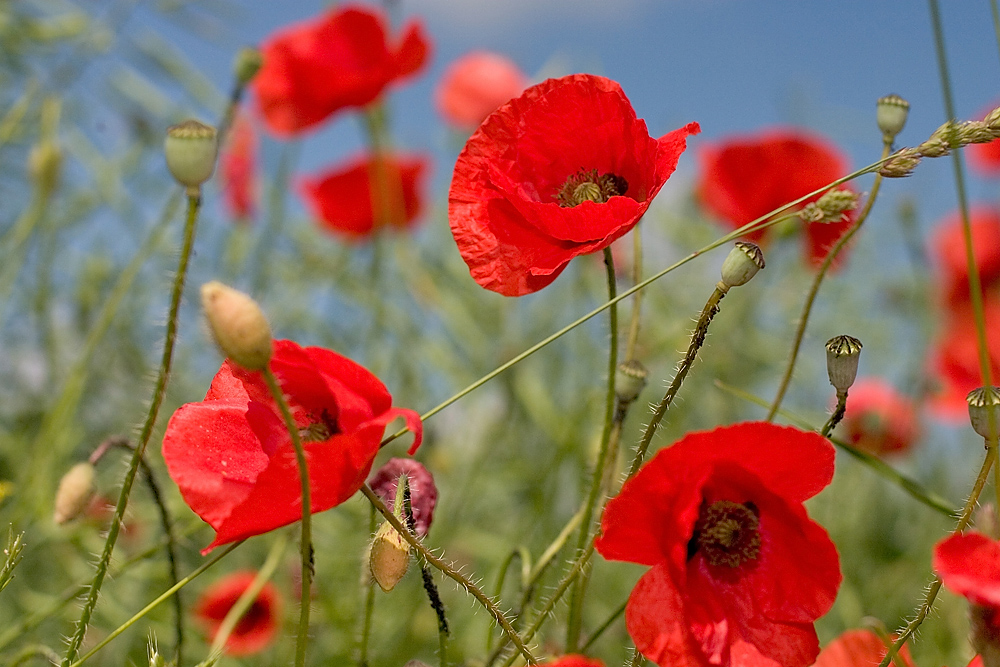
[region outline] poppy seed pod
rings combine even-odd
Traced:
[[[880,98],[877,102],[876,118],[879,129],[883,132],[883,141],[891,142],[903,129],[907,120],[910,105],[908,101],[898,95],[893,94]]]
[[[216,128],[190,119],[168,129],[164,145],[164,151],[168,168],[177,181],[188,188],[188,194],[192,196],[197,195],[200,185],[210,178],[214,170],[218,149]]]
[[[272,355],[272,340],[270,328],[264,315],[255,301],[247,295],[216,281],[212,281],[203,285],[201,289],[202,304],[214,340],[226,355],[239,366],[249,370],[262,370],[267,367]]]
[[[625,403],[630,403],[635,400],[647,384],[648,371],[642,363],[633,359],[618,365],[616,371],[615,386],[616,396],[619,401]]]
[[[370,549],[369,562],[371,573],[376,582],[385,593],[391,591],[407,572],[409,564],[409,552],[410,546],[395,529],[390,523],[384,522],[377,531],[372,541]]]
[[[971,391],[966,398],[969,408],[969,415],[970,421],[976,433],[988,440],[991,436],[991,429],[990,422],[992,417],[994,438],[1000,431],[1000,387],[981,387]]]
[[[94,494],[95,470],[94,466],[88,462],[82,462],[73,466],[60,480],[55,500],[54,519],[57,524],[63,524],[79,516],[86,508]]]
[[[839,393],[847,391],[854,382],[857,374],[862,345],[861,340],[845,335],[841,335],[830,339],[826,344],[827,356],[827,365],[830,382]]]
[[[762,252],[757,245],[747,242],[737,242],[725,260],[721,268],[722,282],[727,289],[745,284],[756,275],[759,270],[764,268],[765,264]]]

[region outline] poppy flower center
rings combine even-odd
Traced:
[[[299,429],[299,434],[303,442],[322,442],[341,432],[336,420],[328,411],[324,409],[320,417],[316,418],[312,412],[308,415],[310,422],[306,427]]]
[[[750,502],[743,504],[730,501],[718,501],[710,505],[702,507],[688,548],[689,558],[699,551],[710,564],[735,568],[748,561],[756,559],[759,555],[761,543],[756,505]]]
[[[612,173],[599,175],[596,169],[586,170],[582,169],[567,179],[556,195],[556,199],[561,207],[571,207],[579,205],[584,201],[592,201],[598,203],[604,203],[613,196],[625,195],[628,188],[628,182],[622,177]]]

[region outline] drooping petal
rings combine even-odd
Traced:
[[[935,544],[932,564],[934,570],[948,589],[967,598],[977,605],[1000,606],[1000,543],[976,532],[968,532],[963,534],[955,534]]]
[[[656,565],[640,579],[630,595],[625,612],[627,630],[641,653],[661,667],[705,667],[711,663],[705,657],[702,647],[695,639],[689,627],[684,602],[666,567]],[[720,655],[715,664],[724,664]],[[721,629],[723,637],[726,629]]]

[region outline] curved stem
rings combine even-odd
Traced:
[[[296,667],[304,667],[308,634],[310,609],[311,587],[313,576],[313,551],[311,537],[311,506],[310,483],[307,460],[296,422],[291,414],[288,404],[273,372],[269,367],[263,370],[262,374],[272,396],[279,407],[295,451],[300,480],[302,509],[300,552],[301,556],[301,586],[300,613],[296,645],[296,654],[295,661]]]
[[[629,478],[635,475],[639,469],[658,426],[680,388],[698,353],[705,340],[711,321],[719,311],[719,305],[729,289],[720,281],[702,311],[693,333],[689,347],[684,357],[681,361],[674,377],[663,398],[658,405],[646,429],[638,446],[628,473]]]
[[[157,379],[150,407],[127,471],[100,559],[77,625],[62,662],[64,667],[75,661],[84,638],[103,583],[120,530],[124,514],[139,465],[152,433],[166,390],[169,378],[176,339],[178,314],[183,288],[194,240],[197,217],[200,205],[200,197],[189,196],[183,244],[173,286],[166,330],[166,339]]]
[[[616,400],[615,383],[618,353],[618,325],[617,306],[613,305],[609,310],[609,323],[610,335],[607,386],[606,390],[604,423],[600,445],[588,495],[584,502],[583,511],[576,548],[576,554],[581,554],[590,540],[593,514],[601,494],[614,421]],[[577,579],[571,595],[567,625],[566,653],[571,654],[576,652],[582,621],[582,609],[588,577],[582,576]],[[609,298],[612,302],[616,298],[617,284],[612,253],[609,247],[604,249],[604,257]]]
[[[436,556],[413,535],[372,490],[366,483],[360,489],[375,508],[412,548],[431,565],[461,586],[478,601],[482,604],[501,627],[506,637],[514,643],[520,653],[530,665],[537,665],[538,661],[522,641],[504,614],[498,608],[478,587],[449,564]]]
[[[209,658],[204,662],[211,663],[223,653],[224,646],[240,621],[253,604],[264,587],[271,578],[280,562],[288,542],[287,532],[282,531],[279,537],[274,543],[264,563],[251,583],[227,612],[214,637],[209,652]]]
[[[836,426],[843,418],[846,412],[847,391],[837,391],[837,404],[833,413],[822,429],[821,434],[828,438]]]
[[[101,649],[167,599],[225,557],[244,542],[240,541],[229,546],[225,550],[202,565],[159,596],[122,625],[117,628],[78,660],[68,667],[78,667]]]
[[[811,312],[822,281],[833,262],[843,248],[860,228],[869,215],[878,194],[883,178],[881,174],[877,174],[865,205],[853,224],[829,250],[811,285],[799,319],[793,343],[779,388],[769,410],[766,421],[773,421],[789,386]],[[891,141],[883,141],[882,161],[889,156],[891,149]]]

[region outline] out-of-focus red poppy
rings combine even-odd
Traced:
[[[486,117],[500,106],[521,93],[527,85],[527,76],[508,58],[499,54],[483,51],[475,51],[460,57],[448,66],[435,90],[435,102],[438,110],[447,123],[460,128],[473,128],[479,125]]]
[[[352,241],[360,241],[368,238],[383,225],[402,230],[413,226],[423,210],[424,179],[429,169],[430,160],[424,155],[383,155],[378,160],[370,155],[365,155],[329,172],[301,179],[301,191],[308,206],[323,228]]]
[[[932,566],[946,588],[967,598],[970,604],[971,643],[976,652],[989,658],[981,662],[987,665],[995,665],[1000,658],[1000,543],[978,532],[970,531],[963,534],[955,534],[938,542],[935,546],[932,559]]]
[[[857,629],[844,632],[822,649],[813,667],[877,667],[885,656],[887,652],[887,646],[879,636],[870,630],[864,629]],[[897,654],[903,665],[910,667],[915,667],[908,648],[905,644]],[[894,641],[895,637],[890,636],[890,640]],[[895,660],[892,664],[897,664]]]
[[[510,297],[537,291],[551,283],[574,257],[603,249],[632,229],[675,168],[689,136],[701,131],[696,122],[653,140],[616,81],[588,74],[577,74],[536,84],[491,114],[468,140],[457,160],[449,194],[449,221],[460,252],[477,284]]]
[[[936,257],[940,276],[939,282],[944,306],[950,309],[963,309],[970,302],[969,275],[961,213],[953,212],[936,226],[931,245],[932,251]],[[1000,297],[1000,211],[990,206],[980,205],[970,208],[970,227],[974,259],[979,271],[981,284],[989,297]]]
[[[930,372],[940,385],[930,404],[937,416],[952,419],[963,419],[967,417],[966,397],[969,392],[984,385],[980,370],[976,327],[971,306],[967,306],[950,314],[944,329],[935,343],[931,355]],[[985,302],[985,322],[988,355],[990,359],[994,381],[1000,377],[1000,301],[991,299]]]
[[[214,378],[204,401],[181,406],[172,416],[163,439],[163,453],[169,472],[189,507],[216,530],[215,540],[204,550],[266,532],[301,519],[302,514],[298,466],[293,446],[280,412],[259,372],[244,370],[227,360]],[[270,365],[286,397],[302,438],[308,464],[313,512],[322,512],[349,499],[365,483],[387,423],[401,416],[415,436],[411,454],[420,443],[423,428],[415,411],[391,407],[391,397],[383,384],[363,367],[331,351],[315,347],[302,348],[292,341],[276,340]]]
[[[887,382],[878,378],[861,378],[850,389],[847,400],[847,410],[840,427],[845,433],[847,442],[860,449],[876,455],[903,453],[908,451],[917,438],[919,430],[917,412],[911,399],[903,395]]]
[[[268,581],[235,627],[224,647],[224,652],[232,656],[248,655],[262,651],[273,641],[280,626],[282,604],[276,588]],[[231,574],[217,581],[204,591],[195,608],[195,616],[210,636],[214,638],[227,614],[254,580],[256,573],[252,571],[240,571]]]
[[[749,135],[733,137],[702,147],[699,152],[701,170],[697,191],[708,210],[734,230],[847,174],[849,162],[839,148],[823,138],[794,128],[777,128]],[[849,212],[840,222],[806,223],[807,257],[813,265],[821,264],[828,251],[853,223],[854,214]],[[743,236],[759,244],[765,239],[767,230],[758,230]],[[816,196],[803,203],[811,203],[820,197]]]
[[[320,17],[284,28],[265,41],[261,48],[264,65],[252,81],[259,107],[270,130],[280,136],[290,136],[324,121],[332,114],[344,108],[365,106],[374,101],[388,84],[416,73],[427,59],[430,46],[421,23],[415,20],[406,25],[398,42],[390,43],[387,34],[387,20],[383,14],[362,6],[345,6],[332,9]]]
[[[605,667],[603,662],[599,660],[580,655],[566,655],[542,664],[540,667]]]
[[[416,534],[424,537],[429,530],[438,494],[433,477],[426,467],[412,459],[392,458],[373,473],[368,482],[373,491],[391,508],[395,500],[399,480],[403,476],[407,476]]]
[[[250,221],[256,213],[256,197],[257,189],[256,176],[258,143],[256,133],[251,122],[245,113],[236,113],[226,144],[219,158],[220,171],[224,200],[231,216],[238,221]]]
[[[823,528],[809,519],[802,503],[830,483],[834,467],[834,448],[820,435],[758,421],[688,435],[650,460],[607,505],[596,547],[605,558],[633,562],[652,567],[635,586],[626,606],[626,626],[639,651],[662,667],[749,666],[808,667],[820,652],[813,622],[831,608],[841,580],[837,551]]]

